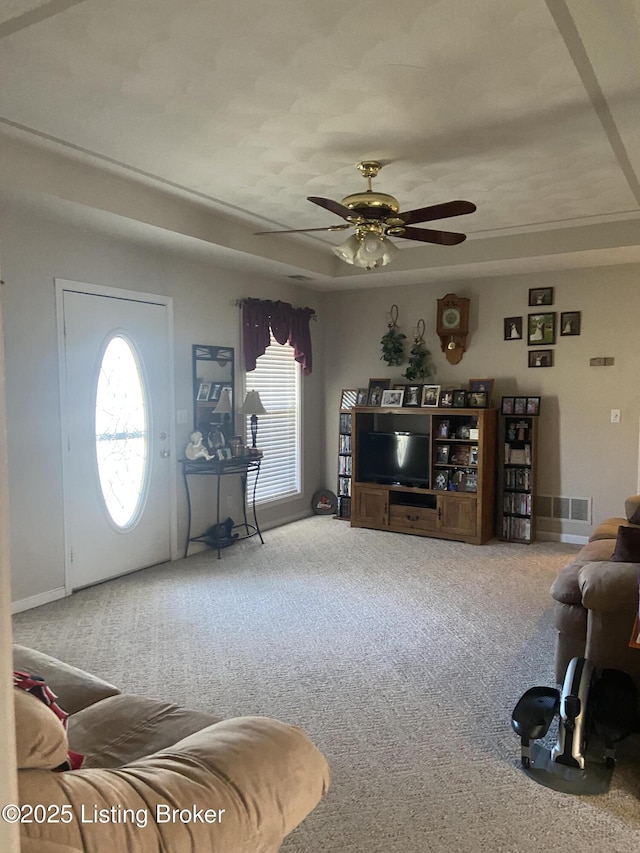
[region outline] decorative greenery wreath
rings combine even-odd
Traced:
[[[406,335],[400,332],[397,325],[398,313],[398,306],[393,304],[390,311],[391,321],[388,325],[388,330],[381,340],[382,353],[381,358],[390,366],[397,366],[403,363],[405,359],[404,346]]]
[[[422,381],[432,375],[431,353],[426,346],[424,339],[425,324],[423,319],[419,319],[417,326],[417,332],[412,346],[410,352],[407,369],[403,375],[408,381]]]

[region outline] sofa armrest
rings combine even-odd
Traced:
[[[19,645],[13,645],[14,669],[41,676],[57,697],[60,707],[70,715],[103,699],[121,693],[118,688],[99,678],[78,668],[58,660],[44,653]]]
[[[620,611],[638,611],[638,574],[640,566],[636,563],[603,561],[587,563],[579,571],[579,582],[582,595],[583,606],[590,610],[596,610],[605,612]]]
[[[325,758],[301,730],[277,721],[256,716],[219,722],[181,740],[172,747],[113,770],[93,769],[54,773],[38,770],[19,772],[20,803],[71,804],[75,820],[65,824],[28,825],[22,828],[26,835],[91,850],[176,850],[203,853],[272,853],[320,800],[329,785],[329,771]],[[87,821],[97,810],[116,810],[121,819],[102,823]],[[130,819],[122,819],[125,808]]]

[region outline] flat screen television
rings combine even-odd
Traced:
[[[358,435],[357,470],[357,479],[362,482],[371,482],[385,484],[396,484],[407,486],[429,487],[429,472],[430,438],[428,434],[401,432],[384,432],[368,431]]]

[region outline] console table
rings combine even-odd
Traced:
[[[189,483],[192,476],[212,476],[216,478],[216,530],[219,531],[220,519],[220,490],[222,477],[233,475],[239,476],[242,490],[243,524],[234,525],[233,530],[244,529],[242,533],[224,540],[217,536],[216,546],[218,559],[221,558],[221,549],[230,545],[237,541],[258,535],[262,545],[264,543],[257,519],[255,500],[255,491],[260,469],[261,457],[248,456],[244,457],[235,457],[225,460],[208,460],[200,459],[194,460],[181,459],[187,499],[188,517],[187,536],[185,544],[184,557],[186,558],[190,542],[207,542],[207,535],[191,536],[192,515],[191,496]],[[253,525],[247,521],[247,477],[252,470],[256,473],[252,492],[251,505],[253,517]]]

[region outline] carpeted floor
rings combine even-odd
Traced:
[[[627,853],[640,848],[640,744],[636,735],[622,744],[610,793],[593,798],[559,794],[535,784],[519,770],[519,741],[510,728],[510,714],[521,692],[536,684],[553,684],[554,634],[548,590],[553,577],[578,548],[549,542],[523,546],[496,542],[482,547],[353,528],[330,518],[315,517],[267,532],[264,547],[251,540],[225,551],[220,561],[210,552],[121,578],[14,617],[14,638],[101,675],[119,686],[225,715],[263,714],[301,725],[327,756],[333,776],[330,794],[284,844],[286,853],[460,853],[494,851],[517,853],[557,850]]]

